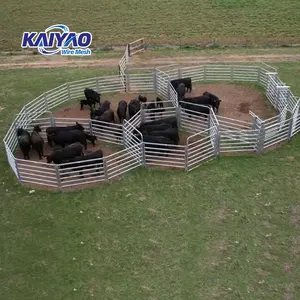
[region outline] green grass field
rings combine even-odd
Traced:
[[[253,300],[300,299],[300,236],[299,232],[300,220],[300,175],[300,137],[297,136],[289,143],[277,150],[263,155],[224,157],[202,166],[190,173],[146,169],[140,168],[128,174],[122,179],[100,187],[63,194],[37,191],[31,194],[28,189],[19,185],[9,168],[3,150],[0,155],[1,174],[0,187],[1,198],[0,205],[0,300],[81,299],[210,299],[230,300],[241,299]],[[47,90],[68,81],[111,73],[111,70],[87,69],[50,69],[2,71],[0,82],[1,129],[0,136],[3,137],[15,115],[25,103]],[[281,79],[289,84],[296,95],[300,93],[300,63],[273,64],[278,68]]]
[[[300,23],[299,18],[300,2],[296,0],[289,0],[283,1],[271,0],[190,0],[180,3],[175,0],[160,0],[150,1],[144,0],[76,1],[66,0],[58,3],[52,0],[41,3],[15,1],[7,1],[1,5],[0,20],[0,51],[19,50],[23,31],[42,31],[53,24],[60,23],[68,25],[70,29],[77,32],[84,31],[90,31],[93,35],[93,47],[100,47],[111,45],[123,45],[138,38],[145,37],[147,42],[151,44],[193,44],[205,45],[213,43],[220,45],[248,45],[252,44],[263,45],[267,44],[276,45],[300,43]]]

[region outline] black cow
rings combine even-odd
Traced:
[[[152,131],[148,132],[147,131],[148,135],[155,136],[162,136],[167,138],[171,140],[176,145],[178,145],[179,141],[179,136],[178,129],[176,128],[170,128],[165,130],[159,131]]]
[[[159,152],[158,155],[163,155],[163,154],[167,155],[170,149],[175,147],[173,141],[163,136],[157,136],[147,135],[143,135],[143,140],[145,144],[145,148],[146,156],[148,151],[155,152]],[[152,145],[147,143],[154,143],[158,145]],[[148,148],[153,148],[151,149]]]
[[[93,144],[91,145],[95,146],[95,141],[97,141],[97,137],[93,135],[91,135],[87,133],[85,133],[86,140],[88,140]]]
[[[71,126],[59,127],[48,127],[46,130],[47,136],[47,140],[49,145],[52,146],[52,145],[51,141],[50,136],[57,134],[57,133],[62,131],[79,130],[84,130],[84,127],[80,124],[77,121],[76,124]]]
[[[136,99],[132,99],[134,100],[131,100],[128,106],[129,118],[131,118],[140,110],[141,106],[140,101]]]
[[[96,168],[96,172],[100,173],[100,168],[104,167],[103,166],[103,152],[102,150],[98,150],[94,152],[83,156],[78,156],[63,161],[62,163],[70,163],[70,164],[62,166],[59,167],[63,169],[66,168],[72,168],[74,172],[75,171],[78,171],[82,178],[85,177],[81,174],[83,174],[83,170],[94,168]],[[97,173],[93,175],[97,177]]]
[[[114,114],[114,112],[110,109],[109,109],[105,111],[102,115],[95,118],[95,120],[106,122],[111,122],[113,123],[115,119]]]
[[[117,114],[121,124],[125,121],[123,120],[126,119],[127,107],[127,102],[124,100],[120,100],[122,101],[119,101],[117,110]]]
[[[39,125],[36,125],[34,128],[32,133],[31,134],[31,140],[32,148],[35,149],[39,156],[39,160],[40,158],[41,160],[44,155],[43,153],[44,139],[40,136],[39,132],[41,132],[41,129]]]
[[[188,102],[190,102],[202,105],[208,105],[212,106],[216,111],[220,104],[219,101],[221,100],[217,100],[212,98],[208,95],[203,95],[201,96],[186,98],[185,97],[183,101]]]
[[[46,156],[47,162],[48,163],[54,162],[54,164],[59,164],[66,160],[70,159],[74,157],[82,155],[83,157],[83,146],[81,145],[82,144],[77,142],[66,147],[55,151],[51,153],[52,154]]]
[[[180,83],[177,87],[176,92],[177,90],[178,97],[178,101],[180,101],[184,98],[185,94],[185,92],[186,88],[184,83]]]
[[[141,123],[140,128],[144,128],[148,126],[151,126],[166,123],[166,124],[170,124],[172,128],[177,128],[177,118],[174,116],[169,117],[163,118],[153,121]]]
[[[157,107],[163,108],[164,107],[163,100],[161,98],[157,97],[156,96],[156,101]]]
[[[50,136],[50,138],[55,144],[59,145],[64,148],[66,144],[71,144],[76,142],[80,142],[83,146],[84,144],[85,149],[87,149],[87,145],[86,136],[85,132],[78,130],[72,130],[70,131],[62,131],[56,134],[57,135]]]
[[[95,104],[97,103],[92,100],[88,99],[82,99],[84,100],[80,100],[80,110],[83,110],[83,106],[85,105],[89,105],[89,106],[91,110],[93,105],[95,109]]]
[[[171,81],[171,83],[175,90],[177,90],[177,88],[180,83],[184,83],[186,88],[187,93],[192,91],[192,82],[191,78],[182,78],[180,79],[175,79]]]
[[[111,102],[110,104],[110,102],[106,100],[107,101],[105,101],[101,104],[99,109],[97,110],[90,109],[90,118],[93,119],[96,117],[97,117],[101,116],[104,112],[110,109]]]
[[[199,116],[199,113],[204,114],[203,117],[207,118],[210,112],[210,109],[208,105],[201,105],[201,106],[191,100],[190,99],[187,103],[186,99],[185,102],[181,102],[179,103],[182,108],[190,111],[186,111],[189,115],[190,118],[192,116],[190,115],[195,115]]]
[[[25,160],[28,159],[28,160],[30,159],[29,154],[31,147],[31,139],[30,135],[27,130],[21,129],[23,128],[18,128],[17,131],[17,136],[19,145],[22,152]]]
[[[148,134],[153,131],[161,131],[172,128],[172,125],[168,123],[159,123],[161,124],[157,124],[145,126],[141,126],[137,128],[142,134]]]
[[[221,100],[215,95],[209,92],[205,91],[203,94],[204,96],[208,96],[215,104],[214,108],[215,108],[216,113],[217,113],[219,108],[220,102],[223,100]]]
[[[94,102],[99,104],[100,106],[100,98],[101,94],[92,89],[88,88],[85,88],[84,93],[87,100],[92,100]]]

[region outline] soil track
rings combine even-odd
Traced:
[[[133,56],[130,61],[129,65],[133,67],[144,66],[157,66],[171,64],[195,64],[204,63],[227,62],[262,62],[260,61],[269,62],[300,61],[300,54],[267,54],[263,55],[233,55],[195,56],[162,57],[148,58],[143,58],[139,56]],[[75,59],[69,59],[64,57],[58,56],[51,57],[51,59],[47,57],[37,56],[35,62],[13,62],[17,59],[8,57],[6,63],[0,63],[0,69],[5,70],[3,69],[44,68],[80,67],[117,67],[120,59],[119,58],[101,59],[87,59],[83,60]],[[18,56],[18,60],[25,60],[32,56],[27,56]]]

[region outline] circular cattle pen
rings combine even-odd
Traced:
[[[119,74],[114,76],[99,77],[67,83],[43,94],[24,106],[13,122],[4,139],[4,143],[9,163],[20,183],[51,190],[67,191],[76,188],[82,188],[114,179],[140,166],[178,169],[190,171],[207,161],[228,153],[260,153],[287,140],[300,131],[299,101],[279,78],[276,69],[264,64],[251,66],[227,65],[222,64],[179,67],[172,66],[159,68],[128,69],[129,56],[143,49],[143,41],[138,41],[128,44],[119,65]],[[19,148],[16,132],[17,128],[22,128],[32,132],[34,126],[39,125],[42,130],[41,135],[46,142],[46,128],[52,126],[73,126],[76,122],[80,123],[86,132],[97,137],[97,142],[95,146],[89,143],[84,155],[101,149],[104,155],[100,166],[99,161],[91,160],[83,167],[79,164],[48,164],[45,158],[40,159],[32,149],[30,152],[30,160],[25,160]],[[148,109],[144,106],[131,118],[126,120],[121,124],[115,115],[115,123],[103,122],[90,118],[89,108],[80,109],[79,101],[83,98],[83,91],[87,86],[101,93],[101,102],[107,100],[111,102],[111,107],[115,113],[119,100],[129,101],[141,94],[148,98],[148,102],[154,101],[157,96],[163,99],[164,110]],[[211,107],[208,115],[183,109],[178,102],[178,96],[171,83],[176,78],[192,78],[193,88],[185,97],[196,97],[208,91],[218,96],[222,100],[217,115]],[[179,144],[163,148],[161,144],[144,142],[142,133],[134,134],[141,123],[168,117],[176,117],[179,133]],[[45,143],[44,154],[50,153],[56,149]]]

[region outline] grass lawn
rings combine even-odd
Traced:
[[[121,180],[96,188],[62,194],[39,191],[31,192],[18,184],[8,166],[4,152],[0,154],[1,177],[0,184],[1,201],[0,206],[0,299],[18,300],[51,299],[73,300],[92,299],[231,299],[266,299],[300,299],[300,233],[300,174],[300,135],[278,150],[263,155],[224,157],[202,166],[190,173],[139,168],[129,173]],[[110,73],[109,69],[64,69],[2,70],[0,96],[1,139],[20,107],[43,92],[65,82]],[[300,93],[300,63],[273,64],[278,68],[281,79],[289,84],[296,95]]]
[[[179,4],[177,0],[160,0],[150,1],[144,0],[76,1],[66,0],[57,5],[56,1],[50,0],[41,4],[17,0],[2,3],[0,15],[0,51],[20,50],[22,35],[24,31],[43,31],[48,27],[57,23],[67,24],[72,31],[90,31],[93,35],[93,46],[122,45],[141,37],[145,37],[149,43],[154,44],[224,44],[231,45],[235,44],[242,45],[259,44],[257,45],[273,44],[280,45],[284,44],[299,43],[300,39],[300,22],[298,16],[300,5],[299,0],[288,0],[284,1],[272,0],[189,0]]]

